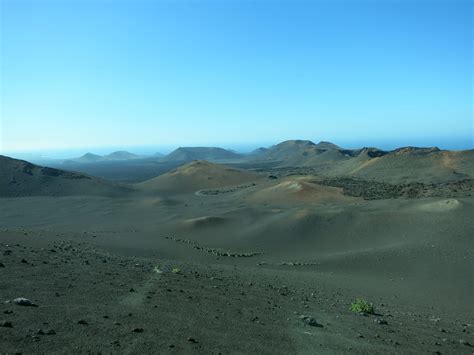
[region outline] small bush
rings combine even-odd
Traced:
[[[176,274],[180,274],[181,273],[181,269],[177,268],[173,268],[172,271],[172,273]]]
[[[374,307],[372,303],[370,303],[363,299],[356,299],[356,301],[352,303],[350,308],[353,312],[358,313],[362,313],[374,314]]]

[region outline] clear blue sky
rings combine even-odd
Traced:
[[[286,139],[330,140],[345,146],[368,145],[388,146],[403,145],[437,145],[443,148],[473,148],[473,2],[469,0],[423,1],[340,1],[139,1],[1,0],[1,92],[0,147],[2,151],[131,146],[214,145],[228,146],[270,144]]]

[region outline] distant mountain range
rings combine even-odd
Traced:
[[[106,178],[122,177],[126,176],[137,181],[140,177],[149,178],[168,169],[197,160],[203,160],[215,163],[235,164],[251,168],[269,167],[278,168],[308,168],[328,176],[352,176],[368,179],[381,179],[385,181],[411,180],[415,178],[427,181],[446,180],[457,180],[474,176],[474,150],[456,151],[441,150],[436,147],[403,147],[388,151],[372,147],[366,147],[355,149],[346,149],[327,141],[317,143],[307,140],[288,140],[267,148],[261,147],[247,154],[242,154],[218,147],[180,147],[165,156],[158,153],[151,155],[139,155],[124,151],[119,151],[106,155],[99,155],[88,153],[78,158],[52,162],[37,162],[55,168],[63,168]]]
[[[154,190],[177,188],[185,190],[185,186],[195,187],[206,184],[213,187],[223,186],[222,178],[236,184],[254,179],[250,170],[236,172],[235,166],[239,166],[254,170],[281,169],[325,177],[348,177],[395,183],[406,182],[415,182],[437,183],[474,178],[474,150],[454,151],[441,150],[436,147],[404,147],[389,151],[368,147],[357,149],[343,149],[334,144],[327,142],[314,143],[310,141],[291,140],[280,143],[269,148],[262,148],[245,155],[216,147],[181,147],[164,157],[152,156],[145,157],[122,151],[103,156],[88,153],[75,160],[69,160],[70,164],[59,164],[54,167],[45,167],[0,155],[0,196],[23,196],[46,195],[56,196],[81,194],[98,195],[109,195],[122,194],[130,188],[91,176],[105,176],[97,173],[96,169],[102,166],[110,172],[106,176],[112,179],[125,174],[143,174],[146,178],[138,181],[150,180],[142,185]],[[235,165],[232,169],[228,166],[212,164],[206,161]],[[101,164],[110,161],[125,162],[122,164]],[[199,180],[189,177],[198,173]],[[170,171],[175,168],[190,163],[190,165]],[[189,183],[189,179],[196,181],[200,184]],[[62,170],[58,167],[79,172]]]
[[[98,155],[91,153],[87,153],[80,157],[67,160],[64,162],[68,162],[91,163],[109,161],[120,161],[136,159],[141,159],[145,157],[145,156],[135,154],[125,151],[117,151],[110,154],[101,156],[102,155]]]

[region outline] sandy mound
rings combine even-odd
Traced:
[[[251,172],[227,167],[223,165],[211,163],[204,161],[196,161],[182,166],[172,171],[152,179],[136,185],[142,189],[149,192],[157,191],[175,193],[184,193],[195,192],[202,189],[218,188],[243,184],[260,179],[258,174]]]
[[[278,202],[282,203],[287,202],[317,202],[321,203],[326,202],[339,202],[350,201],[351,198],[344,196],[341,189],[327,186],[323,186],[307,182],[301,179],[290,179],[262,189],[254,193],[250,198],[251,201],[258,202]]]
[[[423,211],[432,212],[445,212],[454,210],[460,207],[461,207],[461,203],[459,200],[455,199],[444,199],[442,200],[433,202],[425,203],[419,206],[419,209]]]
[[[2,156],[0,156],[0,197],[35,196],[39,195],[46,196],[85,195],[116,196],[121,196],[133,191],[129,188],[100,179],[77,173],[35,165],[24,161]]]

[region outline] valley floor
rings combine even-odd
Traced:
[[[266,241],[214,242],[220,233],[209,239],[200,238],[200,224],[192,222],[193,240],[171,237],[166,229],[151,233],[144,227],[141,232],[129,223],[120,222],[128,203],[118,202],[113,199],[79,198],[50,199],[41,197],[29,199],[4,199],[1,211],[0,266],[0,349],[2,353],[154,353],[262,353],[273,354],[310,353],[472,353],[474,349],[472,294],[472,242],[460,222],[466,217],[459,211],[449,217],[461,229],[447,235],[434,233],[433,239],[421,238],[416,242],[407,237],[390,246],[390,222],[383,238],[385,247],[367,248],[376,237],[358,240],[359,248],[354,248],[349,240],[343,245],[337,239],[338,253],[325,240],[323,222],[318,221],[320,240],[302,243],[303,247],[320,245],[322,251],[298,249],[276,233],[276,247]],[[73,223],[64,217],[73,215],[72,209],[87,206],[99,206],[105,215],[86,224],[79,213]],[[359,296],[374,303],[376,315],[360,315],[350,311],[350,304]],[[8,302],[19,297],[28,298],[39,307],[27,307]],[[151,220],[151,216],[142,216],[136,202],[130,201],[137,211],[128,216],[134,221],[141,217]],[[319,326],[308,326],[300,316],[313,316]],[[204,219],[204,232],[215,228],[213,219]],[[265,252],[247,257],[237,244],[247,250]],[[426,228],[425,214],[417,214],[418,221]],[[419,210],[418,201],[408,207],[408,211]],[[460,202],[470,211],[472,199]],[[409,212],[400,219],[410,224]],[[358,205],[367,215],[369,207]],[[355,229],[359,222],[351,221],[351,226]],[[408,231],[402,228],[397,231],[402,235]],[[435,203],[430,198],[422,205]],[[89,211],[85,215],[98,215]]]
[[[84,176],[41,169],[19,162],[34,172],[12,169],[19,176],[5,185],[6,197],[0,199],[0,353],[193,353],[218,354],[411,353],[473,354],[474,350],[474,275],[473,183],[468,179],[443,183],[390,183],[348,178],[326,178],[297,171],[270,172],[241,171],[205,162],[194,162],[140,184],[119,186]],[[375,314],[352,313],[350,306],[358,297],[374,304]],[[14,300],[22,296],[38,306],[17,305]],[[41,189],[28,192],[33,184]],[[13,185],[19,194],[11,194]]]

